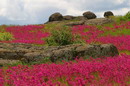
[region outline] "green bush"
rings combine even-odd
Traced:
[[[8,41],[13,39],[12,33],[11,35],[9,32],[0,32],[0,41]]]
[[[54,46],[57,45],[65,45],[72,44],[73,43],[72,38],[73,37],[71,31],[71,29],[66,26],[61,26],[63,27],[58,27],[51,29],[51,35],[49,37],[45,38],[44,39],[49,46],[54,45]]]
[[[46,41],[44,42],[46,42],[48,46],[59,46],[72,44],[81,43],[79,44],[83,43],[84,43],[84,42],[78,34],[74,35],[73,35],[71,30],[70,27],[66,26],[60,26],[56,27],[50,30],[51,31],[51,35],[49,37],[42,39]]]
[[[123,17],[125,16],[117,16],[116,18],[117,22],[125,21],[127,20]]]
[[[130,11],[124,16],[125,20],[130,20]]]
[[[112,19],[116,20],[116,22],[126,21],[130,21],[130,11],[123,16],[120,15],[111,17]]]
[[[118,21],[116,22],[125,21],[130,21],[130,11],[123,16],[117,16],[114,18]]]

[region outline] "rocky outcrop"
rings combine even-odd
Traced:
[[[0,58],[0,67],[6,66],[7,65],[11,65],[16,64],[21,62],[18,60],[9,60]]]
[[[114,23],[114,20],[106,18],[95,18],[97,19],[93,19],[85,21],[84,25],[100,25],[107,24]]]
[[[76,15],[75,20],[83,21],[88,20],[86,17],[82,16],[77,16]]]
[[[6,60],[20,60],[28,63],[31,62],[37,61],[41,61],[41,60],[46,58],[49,57],[52,62],[54,62],[60,59],[62,60],[66,59],[69,60],[73,60],[77,57],[82,57],[87,58],[91,57],[96,58],[105,56],[109,57],[110,56],[115,56],[119,54],[117,49],[114,45],[110,44],[94,45],[85,45],[77,44],[73,45],[59,46],[36,46],[28,44],[17,44],[13,43],[13,44],[4,43],[0,43],[0,58]]]
[[[114,23],[114,20],[107,18],[95,18],[97,19],[85,20],[80,21],[70,22],[66,23],[65,25],[69,26],[82,25],[100,25],[107,24]]]
[[[67,20],[72,20],[76,17],[69,15],[67,15],[62,17],[64,18],[62,19]]]
[[[106,11],[104,14],[105,19],[106,18],[109,18],[110,16],[114,16],[113,12],[109,11]]]
[[[82,25],[101,25],[105,24],[114,23],[114,20],[113,20],[108,17],[113,16],[115,15],[110,11],[105,12],[104,15],[105,18],[95,18],[97,17],[93,12],[89,11],[86,12],[85,13],[84,11],[83,16],[73,16],[69,15],[63,16],[61,15],[63,14],[57,13],[52,14],[49,18],[49,21],[44,24],[57,24],[61,23],[61,24],[69,26]],[[69,20],[71,21],[66,21]]]
[[[59,21],[63,20],[63,18],[62,14],[61,14],[57,12],[57,13],[52,14],[49,18],[49,22],[55,21]]]
[[[70,22],[64,25],[70,26],[81,25],[83,25],[85,21],[79,21],[75,22]]]
[[[93,12],[87,11],[88,12],[84,12],[83,15],[85,17],[88,19],[95,19],[97,17]]]

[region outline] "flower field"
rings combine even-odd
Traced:
[[[72,28],[73,30],[73,34],[80,34],[81,38],[87,42],[85,43],[93,43],[91,44],[95,43],[100,44],[104,43],[102,44],[110,43],[114,44],[120,51],[128,51],[129,53],[130,49],[130,22],[125,22],[127,23],[120,24],[116,25],[118,24],[113,24],[112,27],[104,26],[100,28],[99,28],[95,26],[77,26]]]
[[[84,40],[86,44],[100,44],[111,43],[115,45],[118,48],[120,55],[115,57],[100,58],[92,59],[94,58],[86,59],[87,60],[80,59],[75,61],[65,62],[63,60],[62,64],[56,64],[56,63],[33,65],[30,66],[20,65],[12,67],[4,67],[0,69],[0,86],[130,86],[130,23],[129,21],[127,22],[123,22],[110,25],[99,26],[85,25],[80,25],[70,28],[72,32],[71,32],[73,36],[75,35],[79,35],[80,39]],[[42,44],[42,45],[46,44],[45,40],[42,39],[50,36],[50,30],[47,31],[47,27],[45,30],[46,25],[29,25],[27,26],[11,26],[5,27],[1,26],[0,29],[0,33],[2,33],[1,39],[0,42],[13,43],[21,43],[38,44]],[[7,36],[6,32],[7,33],[9,34],[7,38]],[[73,39],[76,40],[76,38]]]
[[[1,69],[0,72],[0,85],[11,86],[129,86],[130,82],[130,55],[123,55],[113,58],[110,57],[105,59],[92,59],[88,61],[89,60],[79,60],[76,62],[66,62],[62,64],[48,64],[34,65],[30,67],[26,66],[23,66],[19,65],[15,67],[11,67],[7,69]]]
[[[2,41],[0,42],[14,43],[22,43],[37,44],[44,44],[44,41],[41,39],[48,36],[49,34],[45,32],[42,31],[42,30],[44,27],[44,25],[39,26],[41,25],[37,26],[33,25],[29,25],[27,26],[13,26],[5,28],[5,31],[11,33],[12,34],[14,39],[9,41]]]

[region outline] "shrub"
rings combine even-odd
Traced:
[[[13,39],[12,33],[11,35],[9,32],[0,32],[0,41],[8,41]]]
[[[122,21],[123,21],[127,20],[123,17],[125,16],[115,16],[111,19],[117,20],[115,21],[118,22],[118,23]]]
[[[124,17],[126,20],[130,20],[130,10]]]
[[[130,11],[123,16],[117,16],[113,18],[118,22],[123,21],[130,21]]]
[[[44,39],[49,46],[54,45],[65,45],[72,44],[73,43],[72,38],[72,36],[71,29],[66,26],[61,26],[63,27],[58,27],[51,29],[51,35],[49,37],[45,38]]]

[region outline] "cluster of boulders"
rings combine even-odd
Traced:
[[[22,44],[18,43],[20,44],[12,43],[13,44],[9,43],[0,43],[0,65],[4,64],[5,63],[19,61],[30,63],[28,62],[35,62],[42,61],[42,60],[47,58],[49,57],[52,62],[54,62],[60,59],[64,60],[65,59],[70,60],[74,60],[77,56],[80,57],[88,58],[91,57],[97,58],[105,56],[109,57],[110,56],[114,56],[119,55],[117,48],[114,45],[110,44],[93,45],[89,44],[91,45],[85,45],[77,44],[61,46],[35,46],[31,44]]]
[[[60,13],[57,12],[53,14],[49,17],[49,22],[56,21],[68,20],[72,20],[76,18],[89,19],[94,19],[98,17],[93,13],[94,12],[88,11],[86,12],[85,13],[84,11],[83,16],[73,17],[75,16],[68,15],[64,16]],[[109,16],[114,16],[114,14],[110,11],[108,11],[104,13],[104,17],[107,18],[111,17]]]
[[[63,16],[61,13],[57,12],[51,15],[49,18],[48,22],[45,23],[57,23],[61,22],[65,20],[77,20],[77,21],[70,22],[68,21],[68,23],[64,24],[69,26],[80,25],[86,25],[90,24],[99,25],[111,23],[115,22],[110,18],[108,17],[113,16],[115,15],[110,11],[105,12],[104,15],[105,18],[97,18],[97,17],[93,12],[89,11],[86,12],[85,13],[84,11],[83,16],[73,16],[69,15]]]

